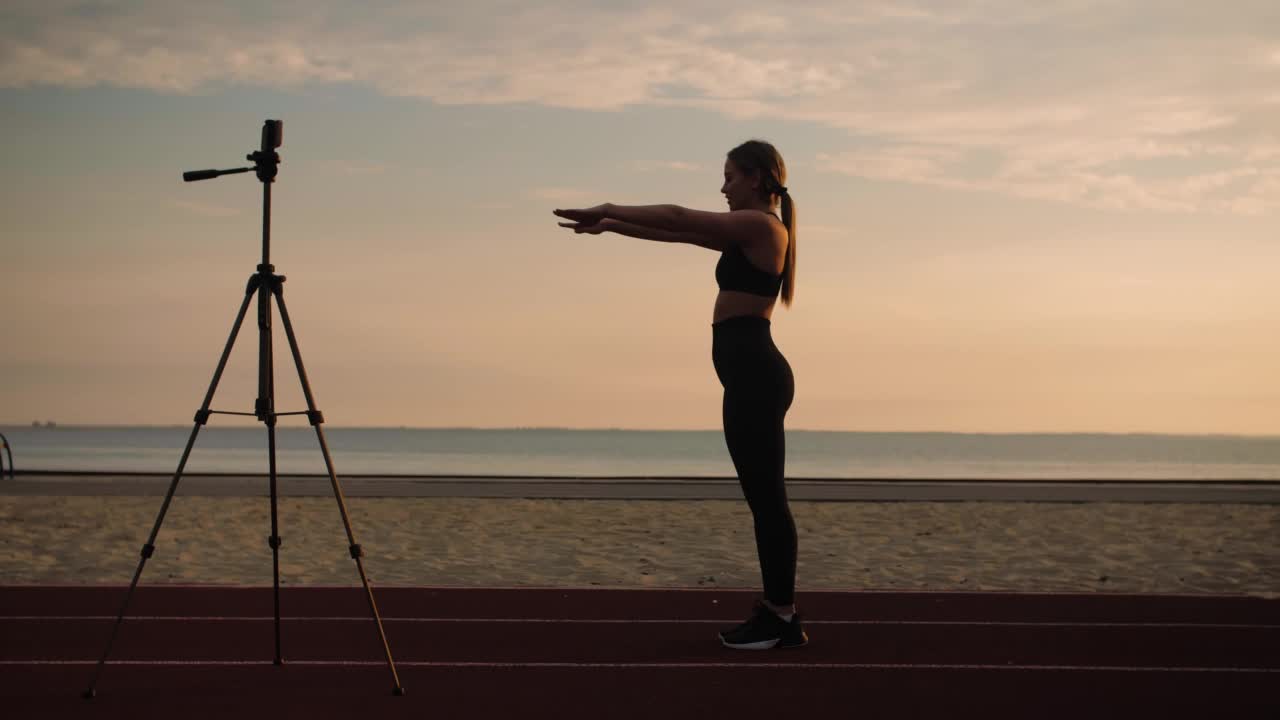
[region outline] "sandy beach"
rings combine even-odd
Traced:
[[[792,502],[800,539],[797,589],[925,589],[1179,593],[1280,594],[1280,507],[1274,504],[957,502]],[[363,546],[370,579],[375,585],[639,587],[759,587],[750,513],[741,501],[567,500],[535,499],[363,497],[347,499],[355,538]],[[128,583],[161,504],[157,497],[0,496],[0,583]],[[144,583],[271,584],[269,501],[261,497],[179,497],[174,499],[142,578]],[[279,504],[283,585],[357,585],[359,581],[334,498],[286,497]]]

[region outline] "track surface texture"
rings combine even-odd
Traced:
[[[80,696],[91,684],[128,588],[109,586],[0,586],[0,690],[8,718],[508,718],[818,718],[1280,717],[1280,599],[1245,596],[843,591],[803,592],[797,599],[811,643],[797,650],[737,651],[721,647],[716,632],[748,616],[755,593],[720,589],[454,588],[384,587],[373,591],[404,696],[399,696],[364,591],[357,587],[290,587],[281,589],[281,664],[276,664],[273,590],[269,587],[143,585],[137,588],[90,700]]]

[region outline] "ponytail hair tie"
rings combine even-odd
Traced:
[[[776,190],[776,194],[781,195],[785,195],[788,193],[788,189],[784,186],[779,185]]]

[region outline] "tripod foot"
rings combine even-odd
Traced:
[[[407,694],[405,689],[401,686],[397,686],[397,687],[393,689],[393,696],[403,696]]]

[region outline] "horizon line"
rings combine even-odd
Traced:
[[[1060,430],[1048,431],[1038,430],[1000,431],[916,430],[867,430],[787,428],[785,432],[808,433],[905,435],[964,435],[1007,436],[1045,435],[1078,436],[1228,437],[1239,438],[1280,439],[1280,433],[1184,432],[1170,432],[1135,430],[1123,431]],[[360,425],[328,425],[331,430],[417,430],[440,431],[556,431],[581,432],[723,432],[723,428],[661,428],[597,427],[538,425],[466,426]],[[52,425],[29,423],[0,423],[0,429],[95,429],[99,428],[184,429],[192,427],[191,423],[59,423],[54,420]],[[309,428],[308,424],[277,425],[278,429],[302,430]],[[206,428],[229,429],[247,429],[258,425],[222,426],[205,425]]]

